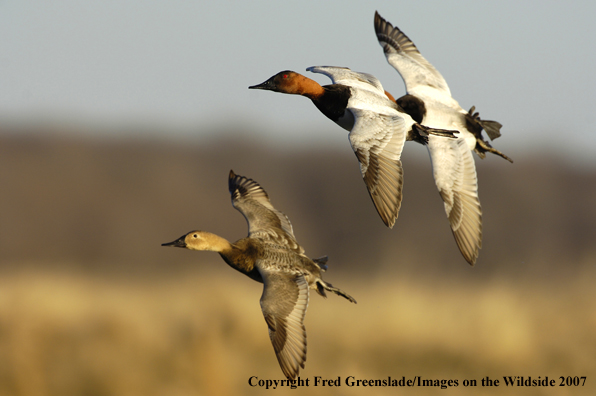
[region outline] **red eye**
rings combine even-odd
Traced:
[[[284,74],[283,77],[285,79],[289,76],[286,74]]]

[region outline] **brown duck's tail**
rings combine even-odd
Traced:
[[[326,264],[328,260],[328,256],[323,256],[321,257],[312,259],[312,260],[323,272],[327,271],[328,267]]]

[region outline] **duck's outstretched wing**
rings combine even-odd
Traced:
[[[478,196],[478,188],[476,171],[472,153],[468,148],[463,138],[454,139],[431,135],[428,139],[428,149],[430,154],[434,177],[439,192],[443,200],[446,213],[457,244],[463,256],[469,264],[474,265],[482,245],[482,211]]]
[[[309,300],[308,284],[303,274],[289,274],[268,270],[264,270],[258,267],[264,283],[263,293],[260,302],[263,314],[269,330],[269,335],[282,371],[288,379],[294,379],[298,374],[300,367],[304,368],[306,357],[307,348],[305,327],[303,323]]]
[[[373,75],[366,73],[352,71],[351,69],[345,67],[327,66],[313,66],[308,68],[305,70],[315,73],[319,73],[325,75],[331,79],[334,84],[339,84],[349,86],[358,89],[362,89],[384,95],[384,90],[379,80]]]
[[[414,44],[399,28],[395,27],[375,12],[374,25],[378,41],[384,51],[388,63],[396,69],[403,79],[408,93],[415,91],[419,86],[431,87],[451,97],[451,95],[448,85],[442,76],[420,53]]]
[[[255,181],[246,177],[237,175],[231,170],[229,176],[229,190],[234,208],[241,212],[246,219],[248,224],[249,232],[250,237],[272,240],[279,244],[287,247],[300,254],[304,253],[303,249],[297,242],[294,236],[292,226],[287,216],[273,207],[265,190]]]
[[[406,138],[405,123],[404,118],[397,116],[384,115],[361,109],[350,109],[354,116],[355,122],[349,136],[350,143],[359,161],[362,175],[374,204],[384,223],[391,228],[397,219],[402,200],[403,174],[402,164],[400,158]]]
[[[333,83],[348,86],[353,90],[347,110],[351,112],[354,118],[354,122],[349,135],[351,145],[359,161],[362,175],[374,204],[384,223],[391,228],[397,219],[402,200],[403,172],[400,158],[407,135],[405,117],[411,118],[406,114],[399,113],[395,104],[387,97],[383,88],[378,79],[370,74],[355,72],[347,68],[328,66],[314,66],[306,69],[311,72],[324,74],[332,79]]]

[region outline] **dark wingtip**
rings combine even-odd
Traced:
[[[375,10],[375,14],[374,19],[375,24],[377,24],[385,21],[384,18],[381,17],[377,10]]]
[[[375,11],[374,23],[375,31],[377,34],[382,32],[385,31],[385,33],[393,29],[393,25],[389,22],[384,19],[378,12],[379,11]],[[388,28],[384,27],[388,25]]]
[[[232,171],[234,170],[230,170],[228,181],[228,188],[230,193],[233,194],[236,189],[236,184],[235,180],[239,177]]]

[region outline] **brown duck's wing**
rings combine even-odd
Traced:
[[[241,212],[247,221],[249,229],[249,237],[272,240],[281,245],[285,246],[298,253],[303,254],[304,250],[297,242],[294,236],[292,226],[287,216],[273,207],[265,190],[255,181],[249,178],[237,175],[232,171],[230,171],[229,178],[229,188],[234,208]]]
[[[259,268],[264,284],[263,293],[260,302],[263,314],[269,330],[269,335],[282,371],[288,379],[294,379],[298,374],[300,367],[304,368],[307,348],[305,327],[303,323],[309,299],[308,283],[303,275],[299,273],[287,273],[271,270],[264,270]]]

